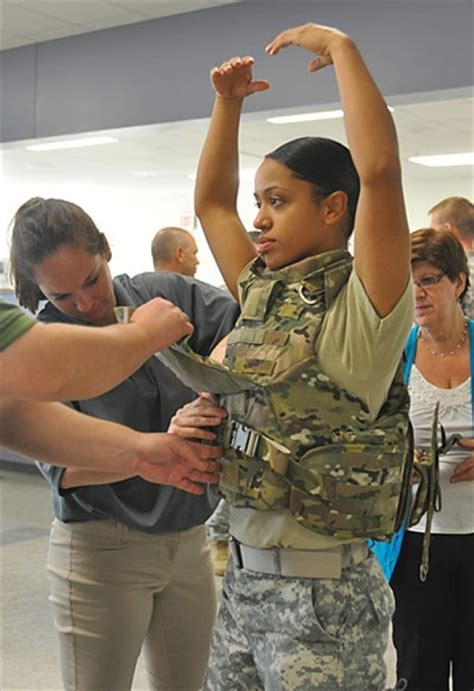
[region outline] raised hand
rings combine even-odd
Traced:
[[[155,298],[136,309],[130,319],[130,321],[140,326],[147,334],[154,346],[154,350],[158,351],[167,347],[184,337],[192,333],[194,329],[186,314],[180,310],[177,306],[167,300],[160,298]]]
[[[282,32],[273,39],[265,48],[266,52],[270,55],[277,55],[281,49],[285,48],[292,45],[301,47],[317,55],[308,64],[308,71],[313,72],[333,63],[331,51],[334,46],[342,41],[350,40],[345,34],[338,30],[333,28],[310,23],[304,25],[288,29]]]
[[[233,57],[226,61],[219,67],[213,67],[210,73],[211,81],[214,89],[218,97],[224,99],[230,99],[243,98],[260,91],[264,91],[270,88],[269,82],[265,80],[253,80],[252,68],[255,60],[249,56],[244,57]]]
[[[223,454],[221,448],[212,446],[192,443],[172,434],[160,434],[142,434],[139,451],[139,459],[136,465],[136,473],[146,480],[164,485],[170,485],[194,494],[203,494],[205,490],[202,485],[206,483],[217,483],[219,479],[220,465],[211,459]]]

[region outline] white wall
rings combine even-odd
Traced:
[[[155,231],[166,225],[179,225],[182,216],[193,212],[193,181],[186,181],[180,186],[153,185],[133,186],[120,186],[94,183],[90,185],[76,182],[64,183],[52,183],[3,178],[2,182],[2,203],[0,207],[0,259],[8,256],[7,227],[16,209],[31,196],[55,197],[73,201],[85,209],[108,238],[113,252],[111,267],[113,274],[125,272],[131,274],[151,270],[150,243]],[[450,168],[433,180],[420,181],[410,184],[405,182],[405,193],[411,231],[428,224],[427,210],[445,196],[458,195],[473,198],[472,169],[460,168]],[[199,250],[200,264],[197,277],[219,286],[223,281],[206,243],[199,225],[194,231]],[[239,207],[244,224],[248,230],[252,229],[256,211],[253,198],[253,185],[250,181],[242,184],[239,199]],[[383,233],[383,218],[380,225]]]

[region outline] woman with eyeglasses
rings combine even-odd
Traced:
[[[421,229],[411,235],[411,257],[415,307],[415,325],[411,337],[413,361],[408,385],[411,399],[410,417],[414,428],[416,448],[429,448],[433,409],[439,400],[439,418],[448,436],[456,432],[466,438],[440,457],[441,510],[434,514],[431,533],[430,568],[426,583],[419,580],[419,567],[425,523],[424,519],[406,533],[401,553],[391,581],[396,598],[396,609],[393,621],[394,641],[397,651],[397,676],[408,679],[408,688],[418,691],[448,691],[451,673],[455,691],[471,691],[474,687],[474,665],[472,651],[474,636],[474,454],[471,371],[474,348],[474,321],[464,318],[462,301],[470,285],[468,264],[462,245],[452,232]]]

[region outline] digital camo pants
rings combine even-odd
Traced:
[[[393,610],[393,595],[374,557],[371,553],[363,562],[343,569],[341,580],[289,578],[258,573],[238,568],[230,561],[224,580],[222,604],[214,631],[208,674],[205,686],[206,691],[364,691],[380,691],[385,688],[386,671],[383,657],[387,646],[389,625]]]

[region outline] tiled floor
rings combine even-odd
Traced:
[[[12,471],[0,463],[0,511],[1,521],[0,592],[1,596],[0,617],[1,624],[0,635],[1,666],[0,671],[0,690],[5,691],[60,691],[61,687],[55,633],[48,601],[48,587],[45,568],[49,529],[52,516],[50,506],[48,486],[39,473]],[[146,685],[142,666],[139,661],[133,685],[133,691],[146,691]],[[393,685],[394,654],[391,648],[387,652],[389,672],[388,686]]]

